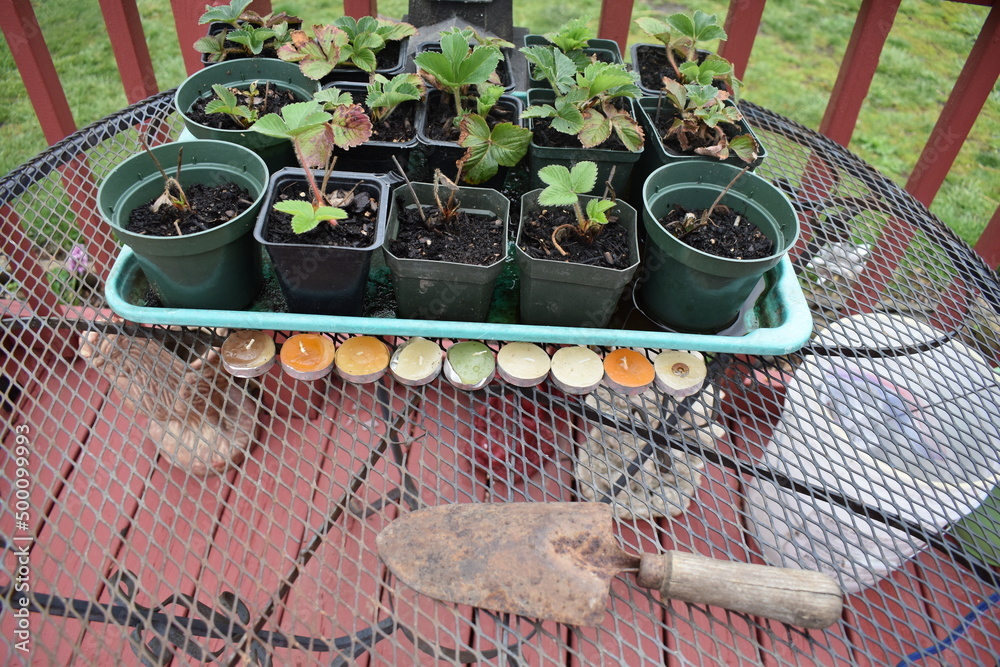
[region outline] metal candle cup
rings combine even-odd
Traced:
[[[389,365],[390,357],[390,349],[384,342],[372,336],[356,336],[347,340],[340,346],[336,359],[336,365],[338,374],[347,381],[357,384],[362,384],[376,381],[384,375]]]
[[[311,333],[293,335],[283,343],[280,353],[280,359],[283,367],[288,374],[295,379],[311,381],[320,379],[328,375],[332,369],[336,352],[333,340],[324,335]]]
[[[434,342],[421,337],[415,337],[409,339],[395,350],[390,361],[389,368],[394,378],[401,383],[410,386],[418,386],[426,384],[434,380],[440,374],[443,364],[442,350],[438,344]]]
[[[604,366],[599,355],[589,348],[581,346],[560,348],[552,357],[550,375],[553,382],[559,389],[570,394],[585,394],[597,388],[604,376]]]
[[[493,352],[483,343],[476,341],[466,341],[455,345],[448,349],[444,365],[444,374],[446,379],[457,388],[465,390],[476,390],[485,386],[495,377],[496,362]]]
[[[257,377],[267,373],[274,364],[276,353],[275,343],[272,337],[259,330],[241,330],[232,334],[226,339],[221,348],[221,355],[224,368],[235,377],[249,378]]]
[[[606,355],[604,362],[604,380],[608,387],[614,391],[628,395],[643,393],[653,382],[655,377],[654,365],[642,354],[633,350],[620,348]]]
[[[500,375],[505,381],[520,387],[529,387],[538,385],[548,377],[551,363],[548,354],[539,346],[531,343],[523,342],[512,342],[503,346],[497,354],[497,368]]]

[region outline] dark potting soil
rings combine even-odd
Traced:
[[[460,135],[459,129],[454,126],[455,112],[453,99],[450,95],[446,96],[436,92],[428,96],[427,105],[427,123],[425,131],[428,138],[437,141],[457,142]],[[516,109],[502,100],[495,105],[486,118],[487,123],[490,128],[502,122],[511,122],[517,125]]]
[[[338,204],[349,214],[346,219],[336,221],[335,225],[323,221],[314,229],[302,234],[296,234],[291,227],[292,216],[272,209],[269,213],[264,235],[266,240],[273,243],[287,243],[317,245],[334,245],[339,247],[368,248],[375,242],[379,202],[363,186],[359,186],[345,203]],[[276,202],[291,200],[310,201],[309,186],[304,182],[293,182],[280,185]],[[349,188],[340,189],[329,185],[326,192],[328,199],[338,200],[346,196]]]
[[[229,88],[235,93],[238,105],[244,105],[256,110],[259,116],[271,113],[278,113],[284,106],[301,101],[296,94],[291,91],[263,83],[258,85],[258,90],[252,101],[246,88]],[[218,99],[217,95],[213,94],[196,100],[188,114],[191,119],[198,123],[214,129],[229,130],[241,130],[247,129],[226,113],[206,113],[205,109],[210,101]]]
[[[682,221],[688,211],[678,205],[659,221],[662,226],[688,245],[709,254],[725,258],[746,260],[759,259],[770,256],[774,251],[774,243],[757,226],[729,207],[720,205],[715,208],[709,223],[681,237],[675,230],[678,225],[671,226],[671,223]],[[704,210],[694,210],[689,212],[699,218]]]
[[[641,85],[646,88],[656,90],[663,88],[663,77],[667,77],[675,80],[679,77],[667,58],[665,47],[651,46],[639,46],[636,50],[636,68],[640,76]],[[677,58],[678,65],[686,61],[682,58]]]
[[[165,237],[191,234],[207,230],[227,222],[252,206],[253,200],[247,190],[233,183],[228,182],[217,186],[207,186],[200,184],[191,184],[184,189],[191,210],[184,211],[169,205],[161,206],[156,213],[151,208],[156,198],[134,209],[130,214],[126,229],[131,232],[144,235]]]
[[[536,218],[524,221],[521,233],[521,247],[530,257],[598,266],[616,269],[624,269],[630,265],[628,231],[612,218],[594,237],[589,238],[576,232],[577,219],[573,209],[551,208],[542,210]],[[562,256],[552,243],[552,231],[564,224],[572,225],[574,229],[561,232],[557,242],[568,255]]]
[[[494,216],[459,211],[455,219],[447,223],[441,220],[440,213],[436,207],[424,205],[423,209],[431,228],[425,225],[416,208],[405,208],[399,200],[396,207],[399,212],[399,228],[396,239],[390,243],[390,251],[398,257],[410,259],[425,259],[483,266],[492,264],[503,257],[506,245],[503,221]]]

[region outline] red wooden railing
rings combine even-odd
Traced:
[[[918,200],[929,206],[943,183],[1000,73],[1000,11],[996,0],[956,0],[991,7],[981,32],[930,136],[909,177],[906,188]],[[844,146],[848,144],[901,0],[863,0],[836,82],[819,130]],[[77,129],[29,0],[0,0],[0,15],[4,16],[3,30],[47,140],[53,143]],[[134,0],[100,0],[128,101],[133,102],[159,91]],[[745,72],[765,6],[765,0],[731,0],[725,25],[730,38],[720,46],[720,53],[732,61],[739,76]],[[189,46],[205,31],[196,21],[204,10],[205,0],[171,0],[179,40],[189,74],[201,66],[197,55]],[[634,0],[603,0],[599,24],[600,36],[616,40],[625,50]],[[1000,265],[1000,207],[998,208],[975,247],[993,269]],[[356,17],[377,14],[377,0],[344,0],[345,13]],[[252,7],[263,14],[270,10],[271,0],[255,0]]]

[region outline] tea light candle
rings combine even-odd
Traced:
[[[444,365],[444,374],[447,380],[459,389],[470,390],[476,390],[485,386],[495,377],[496,362],[493,352],[483,343],[476,341],[466,341],[454,345],[448,349]]]
[[[293,335],[282,344],[280,358],[283,367],[290,376],[299,380],[318,380],[328,375],[332,369],[336,352],[333,340],[324,335],[311,333]]]
[[[632,395],[642,393],[653,383],[655,375],[654,366],[644,355],[633,350],[621,348],[613,351],[604,358],[604,380],[608,387],[615,391],[628,395]]]
[[[512,342],[503,346],[498,353],[496,361],[499,374],[506,381],[521,387],[529,387],[537,385],[544,381],[548,375],[550,367],[550,359],[547,353],[537,345],[525,342]]]
[[[594,390],[600,383],[604,376],[604,366],[599,355],[589,348],[581,346],[560,348],[552,357],[550,375],[554,384],[563,391],[570,394],[584,394]]]
[[[274,364],[276,353],[275,343],[272,337],[259,330],[241,330],[230,335],[224,342],[221,348],[221,355],[224,368],[235,377],[248,378],[258,377],[268,372]]]
[[[356,336],[345,341],[339,348],[336,359],[336,365],[338,374],[349,382],[360,384],[374,382],[384,375],[389,365],[390,357],[390,349],[386,344],[377,338],[370,336]]]
[[[418,386],[426,384],[434,380],[441,371],[443,363],[442,350],[438,344],[434,342],[421,337],[415,337],[409,339],[393,352],[389,367],[394,378],[403,384],[411,386]]]
[[[654,359],[654,366],[656,377],[656,384],[659,389],[675,398],[682,398],[695,394],[701,390],[707,374],[707,369],[702,356],[688,351],[665,350]]]

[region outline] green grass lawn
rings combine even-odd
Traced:
[[[896,182],[904,184],[987,14],[989,8],[930,0],[904,0],[886,44],[870,94],[863,107],[850,148]],[[747,98],[813,128],[819,125],[861,0],[829,0],[807,3],[773,0],[767,4],[745,81]],[[79,127],[125,106],[126,102],[97,1],[48,0],[33,4]],[[998,205],[1000,194],[1000,86],[996,86],[931,209],[968,242],[974,242]],[[5,42],[0,39],[0,81],[9,101],[0,107],[0,174],[6,173],[45,148],[46,144]],[[178,85],[185,75],[168,2],[139,0],[138,4],[154,58],[157,80],[162,90]],[[515,22],[537,32],[552,30],[569,17],[590,15],[596,21],[600,8],[600,0],[555,0],[551,2],[515,2]],[[274,0],[274,7],[320,23],[342,12],[341,0]],[[724,16],[729,3],[724,0],[672,3],[638,0],[633,17],[697,8]],[[383,15],[398,17],[406,12],[407,0],[379,0]],[[629,43],[649,40],[635,27]]]

